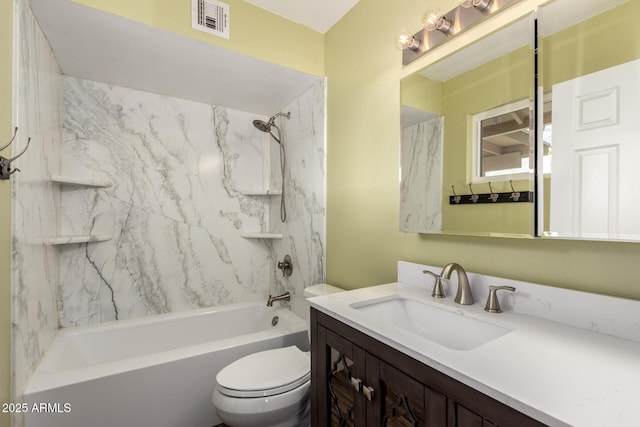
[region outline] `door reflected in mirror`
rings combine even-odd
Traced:
[[[636,22],[640,12],[640,0],[619,1],[585,0],[557,0],[539,10],[540,84],[539,92],[551,101],[553,132],[541,130],[538,145],[540,159],[553,147],[551,171],[539,175],[539,187],[543,189],[543,195],[538,201],[539,228],[537,232],[539,236],[578,239],[598,239],[636,241],[640,240],[640,169],[637,165],[640,158],[640,61],[640,27]]]

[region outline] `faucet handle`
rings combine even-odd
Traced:
[[[507,286],[489,286],[489,294],[484,310],[491,313],[498,313],[502,312],[497,295],[497,290],[507,290],[513,292],[517,289],[515,287]]]
[[[433,289],[432,294],[431,296],[435,298],[443,298],[447,297],[443,289],[441,278],[441,276],[432,272],[428,270],[423,270],[423,274],[428,274],[434,277],[435,281]]]

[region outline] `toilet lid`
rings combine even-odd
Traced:
[[[298,387],[310,380],[310,359],[308,353],[303,352],[295,346],[291,346],[255,353],[241,358],[220,370],[216,377],[219,391],[223,394],[234,397],[254,397],[269,396],[286,392]]]

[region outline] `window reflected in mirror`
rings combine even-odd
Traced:
[[[526,99],[480,113],[473,116],[473,130],[474,150],[477,150],[477,163],[474,168],[474,182],[499,181],[522,178],[523,173],[530,174],[531,161],[532,133],[530,127],[530,101]]]

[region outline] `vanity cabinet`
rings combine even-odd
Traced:
[[[467,386],[391,347],[313,308],[311,312],[312,379],[312,426],[367,426],[484,427],[501,427],[512,426],[525,427],[545,425]]]

